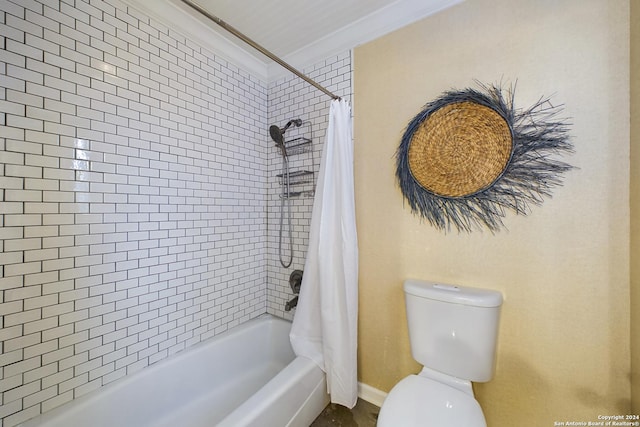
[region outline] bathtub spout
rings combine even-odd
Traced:
[[[298,300],[298,295],[291,300],[289,301],[285,304],[285,311],[290,311],[297,306]]]

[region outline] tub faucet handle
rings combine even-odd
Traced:
[[[289,283],[293,293],[295,294],[299,294],[303,275],[303,271],[301,270],[294,270],[291,274],[289,279]]]
[[[285,305],[285,311],[290,311],[297,306],[298,300],[298,296],[295,296],[292,300],[288,301]]]

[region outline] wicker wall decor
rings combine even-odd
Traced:
[[[504,226],[502,220],[507,210],[526,215],[529,211],[529,204],[541,205],[544,197],[550,197],[552,188],[562,184],[562,175],[573,167],[553,157],[574,150],[568,134],[569,123],[556,118],[562,109],[551,104],[548,98],[542,98],[528,110],[515,110],[514,105],[514,86],[508,89],[504,97],[500,86],[479,84],[479,88],[447,92],[427,105],[408,125],[396,154],[397,164],[396,174],[399,185],[413,212],[441,230],[448,231],[452,228],[468,232],[486,227],[494,233]]]

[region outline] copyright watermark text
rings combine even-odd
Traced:
[[[554,421],[554,427],[565,426],[619,426],[640,427],[640,415],[598,415],[597,419],[591,420],[572,420]]]

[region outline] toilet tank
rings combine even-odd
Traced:
[[[497,291],[465,287],[447,284],[415,280],[405,280],[404,285],[405,298],[412,357],[426,367],[458,378],[476,382],[486,382],[492,378],[495,366],[495,359],[502,294]]]

